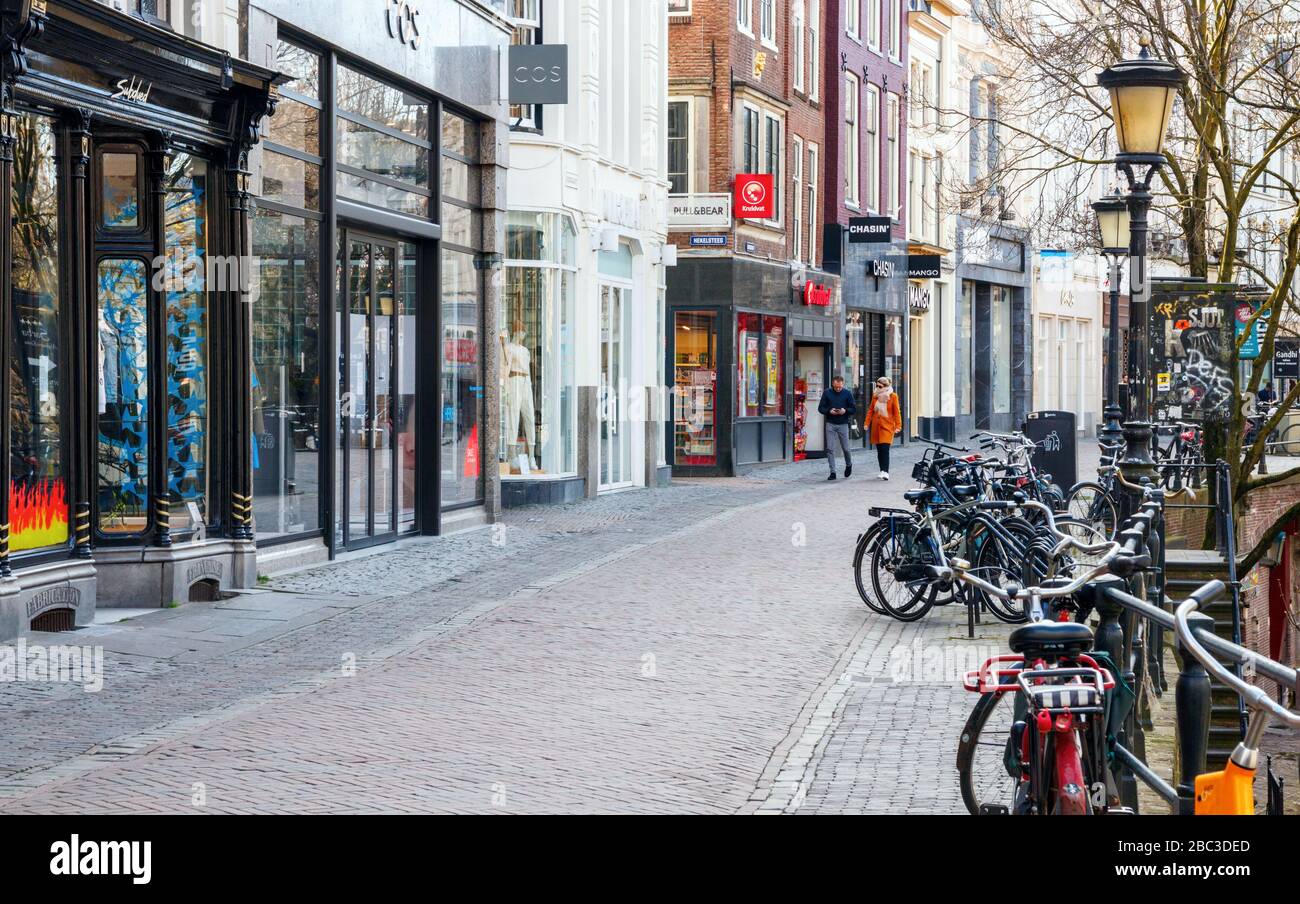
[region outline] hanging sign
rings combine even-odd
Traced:
[[[923,279],[928,278],[941,278],[941,255],[925,255],[909,254],[907,260],[908,270],[907,274],[909,278]]]
[[[775,218],[774,184],[772,174],[739,174],[735,177],[734,200],[735,214],[736,218],[770,220]]]
[[[1273,379],[1300,379],[1300,339],[1277,338],[1274,343],[1273,374]]]
[[[568,97],[568,44],[523,44],[509,46],[509,103],[514,104],[566,104]]]
[[[889,216],[850,217],[848,230],[850,244],[873,243],[890,243],[891,237],[892,222]]]
[[[1259,329],[1260,321],[1266,319],[1262,315],[1255,323],[1251,329],[1250,334],[1241,345],[1238,357],[1243,360],[1258,358],[1260,353],[1260,342]],[[1243,301],[1236,304],[1235,313],[1235,336],[1240,340],[1241,334],[1247,331],[1247,323],[1254,314],[1255,309],[1253,304]]]

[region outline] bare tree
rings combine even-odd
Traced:
[[[1259,324],[1261,361],[1272,357],[1276,336],[1300,333],[1300,301],[1296,289],[1300,250],[1300,0],[1066,0],[985,0],[972,10],[1002,54],[996,77],[996,106],[945,111],[945,117],[974,136],[991,131],[1006,137],[976,180],[961,187],[963,205],[994,196],[1000,209],[1023,209],[1038,243],[1076,249],[1094,243],[1088,202],[1096,196],[1095,179],[1112,180],[1115,145],[1109,98],[1096,84],[1097,73],[1114,62],[1133,56],[1141,39],[1149,40],[1154,55],[1178,64],[1188,75],[1170,124],[1151,223],[1154,256],[1168,258],[1191,276],[1263,287],[1265,297],[1250,325]],[[1300,394],[1297,382],[1248,448],[1242,448],[1250,425],[1240,405],[1226,424],[1207,427],[1206,455],[1234,463],[1235,511],[1240,515],[1247,493],[1296,472],[1257,477],[1254,473],[1264,455],[1268,437]],[[1243,391],[1257,393],[1263,369],[1254,367]],[[1235,360],[1250,331],[1238,339]],[[1246,557],[1252,566],[1262,548]],[[1278,523],[1300,513],[1299,505]]]

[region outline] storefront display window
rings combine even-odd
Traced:
[[[16,551],[60,545],[70,539],[62,402],[63,372],[67,364],[62,336],[59,286],[60,232],[54,129],[47,118],[24,115],[17,118],[11,195],[13,324],[10,343],[10,390],[11,481],[9,491],[10,549]]]
[[[785,321],[783,317],[763,316],[764,347],[763,414],[767,416],[779,416],[784,414],[785,408],[784,376],[785,348]]]
[[[715,406],[717,375],[717,343],[716,314],[712,312],[678,311],[674,316],[674,465],[712,466],[717,464],[715,424]]]
[[[502,478],[555,476],[576,473],[575,296],[574,228],[570,217],[549,213],[511,212],[507,223],[505,295],[498,317],[497,335],[500,363],[501,435],[497,453]]]
[[[253,302],[253,372],[252,376],[253,426],[254,517],[257,537],[261,539],[315,530],[320,528],[320,465],[321,457],[319,356],[320,301],[319,221],[259,207],[252,219],[253,250],[260,260],[258,289]]]
[[[399,528],[414,525],[416,510],[417,445],[416,440],[416,390],[418,263],[418,250],[416,245],[402,242],[399,246],[399,280],[396,347],[399,355],[398,384],[395,413],[398,449],[398,500]]]
[[[126,535],[142,533],[148,523],[149,467],[149,360],[148,275],[145,261],[137,258],[111,258],[100,261],[97,271],[99,315],[98,484],[99,527],[102,533]]]
[[[184,531],[207,520],[208,460],[208,323],[206,293],[208,179],[206,162],[184,153],[174,158],[167,176],[165,202],[165,252],[164,277],[167,332],[167,414],[168,492],[170,503],[170,526],[173,531]]]
[[[761,393],[762,369],[760,352],[762,341],[760,326],[760,314],[738,313],[736,354],[737,370],[737,417],[755,417],[760,415],[761,409],[760,397]]]
[[[443,236],[441,297],[443,340],[441,387],[442,452],[441,456],[442,504],[444,508],[475,503],[483,499],[482,442],[480,432],[483,411],[482,318],[482,275],[474,261],[482,243],[478,233],[462,237],[474,244],[467,246],[453,245]],[[462,196],[455,195],[444,182],[442,196],[442,219],[453,219],[458,212],[472,207],[469,196],[477,196],[477,168],[478,144],[476,126],[467,119],[445,111],[442,124],[442,154],[467,165],[466,178],[475,185]]]

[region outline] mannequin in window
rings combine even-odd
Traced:
[[[536,466],[533,452],[535,441],[535,417],[531,369],[531,354],[525,343],[526,333],[522,319],[516,318],[508,335],[504,330],[499,336],[502,347],[502,369],[505,376],[505,396],[507,413],[503,429],[503,435],[510,446],[515,445],[519,437],[520,421],[522,417],[525,446],[531,466]]]

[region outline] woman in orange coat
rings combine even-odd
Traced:
[[[880,469],[880,479],[889,480],[889,463],[890,449],[894,436],[900,432],[902,426],[900,406],[897,395],[893,390],[889,378],[881,376],[876,382],[874,391],[868,402],[864,426],[870,441],[876,447]]]

